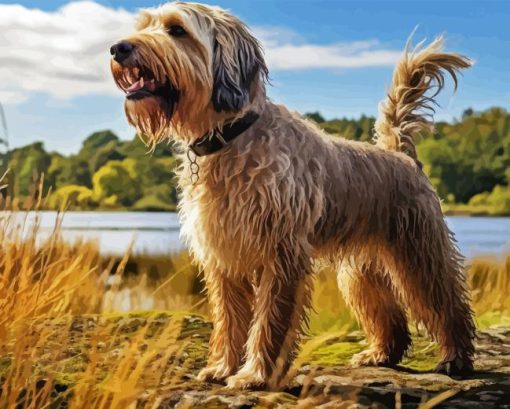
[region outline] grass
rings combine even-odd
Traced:
[[[17,225],[10,213],[2,213],[0,219],[0,408],[40,408],[58,404],[64,398],[68,407],[126,408],[136,403],[139,407],[155,407],[167,393],[180,388],[202,388],[200,384],[185,378],[204,364],[210,327],[207,321],[207,304],[198,269],[192,265],[187,253],[166,257],[132,256],[128,253],[123,259],[109,259],[102,257],[95,243],[66,244],[61,239],[58,222],[52,236],[44,243],[37,243],[37,226]],[[334,272],[326,268],[318,272],[314,297],[315,310],[311,315],[310,331],[313,336],[304,346],[298,362],[334,365],[343,363],[365,346],[361,337],[354,332],[359,327],[339,295]],[[481,327],[510,323],[510,253],[502,262],[495,259],[472,259],[468,271],[477,321]],[[421,343],[415,346],[416,353],[404,363],[416,369],[428,368],[437,349],[429,343]],[[134,310],[151,310],[143,312],[121,312]]]

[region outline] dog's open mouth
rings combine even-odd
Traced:
[[[121,74],[116,76],[117,85],[126,93],[126,98],[130,100],[140,100],[147,97],[160,97],[169,100],[174,100],[178,93],[174,86],[173,88],[171,81],[167,78],[162,83],[157,80],[152,72],[144,68],[136,67],[124,67]]]

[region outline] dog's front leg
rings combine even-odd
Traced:
[[[244,355],[244,349],[252,316],[253,302],[253,285],[245,278],[233,277],[222,272],[205,273],[206,284],[211,310],[213,329],[209,343],[209,350],[208,365],[199,372],[197,379],[205,381],[216,381],[220,382],[237,371]]]
[[[227,379],[227,387],[236,388],[272,389],[277,388],[293,360],[300,335],[307,320],[306,313],[310,305],[311,283],[309,259],[300,260],[287,253],[282,255],[274,266],[265,266],[255,291],[255,303],[253,320],[250,330],[246,348],[246,361],[239,372]]]

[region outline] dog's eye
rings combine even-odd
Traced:
[[[182,26],[178,25],[173,25],[168,29],[168,33],[172,36],[179,37],[186,35],[186,32]]]

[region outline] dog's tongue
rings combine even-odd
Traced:
[[[130,93],[135,92],[143,88],[144,86],[144,81],[143,77],[140,77],[140,79],[134,83],[128,88],[127,87],[126,92]]]

